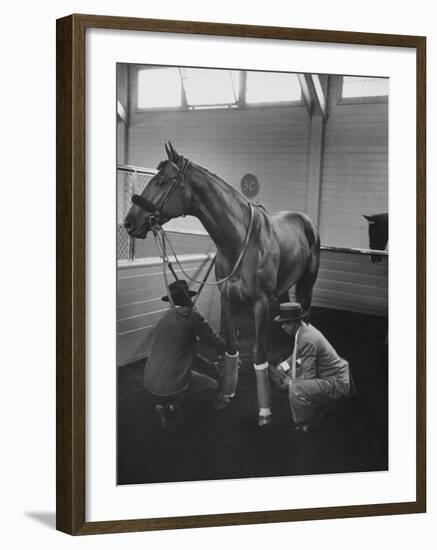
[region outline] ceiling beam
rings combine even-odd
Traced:
[[[298,78],[306,106],[310,117],[312,117],[314,113],[320,113],[325,121],[327,117],[327,104],[325,91],[321,81],[319,75],[307,74],[298,74]]]
[[[310,76],[314,91],[318,107],[325,121],[327,117],[327,103],[325,91],[320,78],[318,74],[312,74],[308,76]]]
[[[312,116],[313,108],[313,99],[305,74],[297,74],[298,78],[301,88],[304,101],[310,117]]]
[[[120,101],[121,100],[117,100],[117,114],[125,124],[128,124],[128,118],[126,110]]]

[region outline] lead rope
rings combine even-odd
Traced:
[[[254,214],[253,210],[253,206],[250,202],[250,215],[249,226],[243,244],[236,262],[230,274],[223,278],[217,281],[213,282],[206,282],[199,281],[195,279],[188,275],[181,264],[172,244],[162,227],[159,228],[163,235],[163,240],[165,239],[170,248],[178,266],[184,275],[186,277],[191,281],[200,284],[215,286],[224,283],[234,275],[240,265],[246,251],[253,225]]]
[[[196,303],[205,284],[210,274],[215,262],[215,256],[213,257],[199,288],[190,308],[186,314],[177,309],[169,289],[169,286],[166,267],[168,267],[176,281],[178,279],[166,252],[165,242],[162,238],[162,247],[161,247],[156,233],[154,231],[155,242],[158,252],[163,261],[163,274],[168,298],[173,310],[179,315],[184,317],[188,317],[196,306]],[[191,300],[191,298],[187,293],[187,297]]]
[[[196,296],[193,301],[193,307],[195,307],[197,301],[200,295],[200,294],[204,287],[211,272],[216,260],[216,256],[214,256],[211,261],[201,285],[198,290]]]
[[[192,311],[194,307],[193,303],[185,314],[182,311],[178,310],[176,305],[171,294],[169,287],[168,277],[166,268],[168,266],[173,275],[176,281],[178,279],[173,269],[166,253],[165,242],[162,238],[162,250],[158,243],[157,230],[156,234],[154,231],[155,243],[160,254],[163,262],[163,274],[166,290],[167,295],[171,306],[174,312],[178,315],[185,318],[190,316]]]

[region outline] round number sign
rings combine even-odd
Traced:
[[[242,192],[246,197],[251,198],[255,197],[258,194],[260,186],[258,179],[255,175],[248,173],[242,177],[241,184],[241,188]]]

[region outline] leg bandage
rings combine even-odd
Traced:
[[[271,416],[271,392],[269,375],[268,368],[268,362],[260,364],[255,364],[254,366],[256,378],[257,388],[257,392],[259,411],[259,416]]]
[[[236,389],[238,382],[238,373],[239,355],[238,351],[235,355],[229,355],[226,351],[225,356],[224,369],[224,373],[222,385],[222,392],[225,397],[229,398],[234,397]]]

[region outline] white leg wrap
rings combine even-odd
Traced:
[[[268,362],[260,364],[254,364],[257,386],[257,392],[259,411],[259,416],[271,416],[271,396],[270,381],[268,371]]]
[[[254,369],[257,370],[264,370],[268,368],[268,362],[263,362],[265,363],[258,364],[254,364]]]
[[[226,352],[225,354],[224,373],[222,385],[222,392],[226,398],[230,398],[234,397],[236,389],[238,382],[238,372],[239,356],[239,352],[233,355],[231,355]]]

